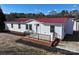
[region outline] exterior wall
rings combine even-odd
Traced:
[[[65,32],[64,35],[69,34],[73,34],[73,24],[74,24],[72,20],[73,19],[67,19],[69,20],[65,23],[64,32]]]
[[[57,38],[61,39],[61,41],[64,37],[64,32],[63,25],[56,25],[55,28],[55,33],[57,33]]]
[[[22,32],[23,33],[25,31],[29,31],[25,28],[26,26],[24,25],[27,24],[32,24],[32,29],[33,33],[36,33],[36,24],[39,24],[37,32],[39,34],[47,35],[51,37],[50,39],[47,39],[53,41],[52,38],[53,40],[53,35],[54,33],[51,33],[50,30],[50,25],[55,25],[55,32],[57,34],[56,37],[60,39],[63,39],[64,37],[63,32],[64,34],[63,27],[61,24],[46,24],[35,21],[29,21],[31,22],[26,22],[25,24],[21,24],[21,28],[19,30],[18,28],[18,24],[13,24],[13,28],[11,28],[11,24],[10,23],[6,23],[6,29],[11,31]]]
[[[52,42],[52,33],[50,33],[50,26],[48,25],[46,25],[36,21],[32,21],[28,23],[25,24],[32,24],[32,29],[33,33],[37,33],[40,34],[45,35],[51,36],[51,40]],[[36,31],[36,24],[40,24],[39,25],[37,29],[37,32]],[[48,39],[49,41],[50,39],[50,38]],[[43,38],[43,37],[42,36],[42,38]],[[45,39],[46,39],[46,38],[45,37]]]
[[[43,24],[39,22],[35,21],[32,21],[26,24],[32,24],[33,32],[36,33],[36,28],[35,24],[39,24],[37,33],[46,35],[50,35],[51,37],[51,42],[53,38],[53,34],[55,33],[52,33],[50,31],[50,25],[55,25],[55,32],[57,34],[57,38],[62,39],[64,38],[63,32],[64,34],[63,30],[63,26],[60,24]]]
[[[77,21],[76,26],[77,31],[79,31],[79,21],[78,23]]]
[[[76,21],[72,21],[74,22],[73,29],[75,31],[77,31],[77,24],[76,26],[77,22]]]
[[[73,30],[75,31],[79,31],[79,21],[74,21],[74,23],[73,27],[74,25]]]
[[[14,31],[19,32],[24,32],[25,30],[25,25],[23,24],[21,24],[21,28],[19,30],[18,26],[19,25],[14,23],[13,26],[13,28],[11,28],[11,23],[7,23],[5,24],[6,26],[6,30]]]

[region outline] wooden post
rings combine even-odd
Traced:
[[[39,41],[39,33],[36,33],[36,34],[38,38],[37,38]]]
[[[39,24],[36,24],[36,31],[37,35],[38,35],[38,41],[39,39],[39,33],[37,33],[38,32],[38,28]]]

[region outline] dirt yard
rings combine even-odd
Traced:
[[[75,54],[79,54],[79,53],[76,53],[65,50],[54,47],[47,47],[39,45],[38,45],[31,43],[22,41],[20,38],[22,38],[22,36],[20,36],[12,34],[6,33],[0,33],[0,54],[3,55],[60,55],[65,54],[66,55],[73,54],[71,55]]]

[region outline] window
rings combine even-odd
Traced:
[[[19,30],[21,28],[19,23],[18,26]]]
[[[50,32],[55,32],[55,26],[54,25],[50,25]]]
[[[29,24],[29,30],[32,30],[32,26],[33,25]]]
[[[28,24],[26,24],[26,29],[28,29]]]
[[[13,28],[13,24],[11,24],[11,28]]]

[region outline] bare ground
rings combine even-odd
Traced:
[[[71,53],[71,55],[78,54],[79,54],[79,53],[76,53],[65,50],[54,47],[48,47],[39,45],[32,43],[22,41],[20,38],[22,38],[22,36],[15,35],[7,33],[0,33],[0,54],[3,55],[62,55],[62,54],[66,55],[70,55]]]

